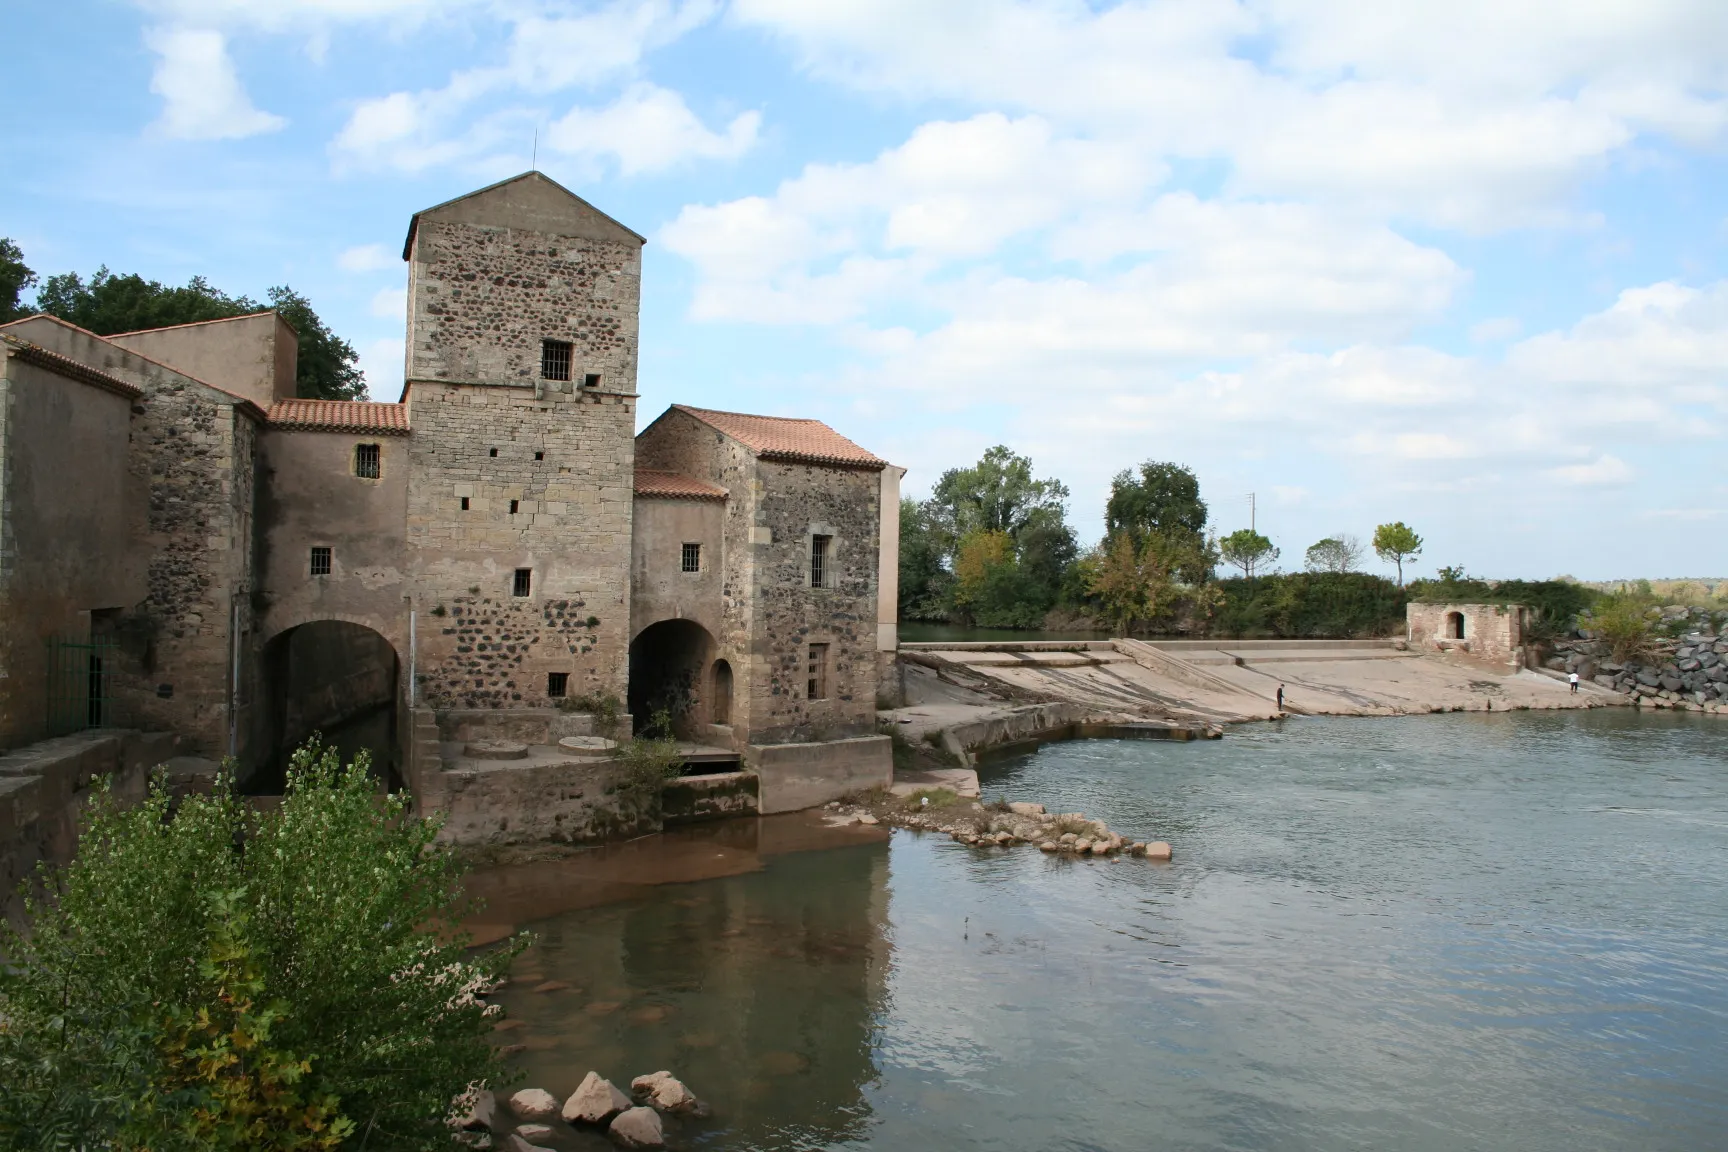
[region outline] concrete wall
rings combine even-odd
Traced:
[[[574,843],[659,830],[659,821],[645,807],[621,793],[622,769],[617,761],[572,760],[524,765],[511,760],[494,767],[467,767],[422,774],[419,807],[423,813],[440,812],[446,817],[440,839],[464,845],[485,846],[550,842]]]
[[[145,598],[145,573],[136,547],[143,528],[145,492],[126,467],[132,399],[7,355],[0,364],[0,748],[15,747],[44,737],[48,718],[47,641],[52,635],[82,641],[92,637],[92,610],[123,610]]]
[[[855,792],[891,785],[893,774],[891,742],[888,736],[869,736],[827,742],[748,746],[745,762],[759,777],[759,810],[762,816],[811,808]]]
[[[237,635],[245,666],[258,641],[251,617],[255,451],[261,411],[244,401],[81,330],[48,317],[34,317],[6,326],[6,331],[140,388],[146,395],[134,405],[126,463],[131,482],[147,492],[148,507],[138,557],[145,574],[144,597],[116,622],[123,658],[113,686],[120,712],[131,726],[182,733],[199,754],[218,755],[228,752],[231,733],[247,729],[244,714],[229,715],[234,661],[231,633]]]
[[[637,496],[634,506],[631,571],[631,636],[657,621],[688,618],[701,624],[716,638],[723,631],[722,608],[726,552],[723,531],[726,509],[723,501],[678,499]],[[695,542],[701,546],[701,570],[695,573],[682,572],[682,545]]]
[[[210,385],[240,395],[267,410],[274,401],[296,396],[297,336],[293,328],[274,311],[251,315],[110,336],[106,340]]]
[[[1459,650],[1489,661],[1523,663],[1525,659],[1524,637],[1529,609],[1521,605],[1463,604],[1433,604],[1412,602],[1407,607],[1407,640],[1418,650]],[[1462,618],[1464,635],[1461,640],[1451,634],[1454,616]]]

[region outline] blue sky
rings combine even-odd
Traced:
[[[1003,441],[1070,485],[1075,526],[1094,538],[1111,474],[1150,457],[1195,467],[1219,531],[1246,526],[1248,491],[1287,568],[1320,536],[1402,518],[1427,538],[1418,572],[1449,563],[1494,576],[1728,576],[1728,10],[1719,0],[1400,0],[1181,0],[1121,4],[1000,0],[273,0],[72,1],[13,13],[0,225],[40,274],[109,267],[178,283],[198,273],[232,293],[291,283],[360,351],[377,398],[400,391],[402,239],[411,212],[527,168],[538,137],[538,167],[646,236],[640,420],[675,402],[819,418],[908,468],[911,493]]]

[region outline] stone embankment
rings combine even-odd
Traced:
[[[1081,813],[1053,814],[1037,803],[996,801],[989,803],[963,800],[947,789],[933,789],[904,796],[871,794],[827,805],[831,822],[838,824],[883,824],[915,831],[948,834],[953,840],[978,848],[1010,848],[1018,845],[1035,846],[1046,853],[1105,857],[1136,856],[1155,861],[1170,861],[1173,852],[1168,842],[1131,840]]]
[[[623,1148],[661,1148],[667,1144],[667,1118],[707,1116],[710,1109],[667,1070],[634,1077],[629,1096],[592,1070],[561,1105],[552,1093],[537,1087],[522,1088],[511,1095],[502,1110],[493,1092],[480,1090],[459,1099],[451,1123],[461,1144],[475,1149],[499,1149],[505,1152],[552,1152],[542,1141],[554,1140],[561,1146],[579,1138],[578,1133],[602,1133]]]
[[[1553,655],[1544,664],[1554,672],[1577,673],[1581,679],[1627,695],[1637,706],[1728,713],[1728,636],[1717,634],[1702,613],[1696,612],[1681,618],[1691,630],[1678,638],[1657,640],[1643,657],[1614,661],[1609,642],[1589,635],[1556,643]]]

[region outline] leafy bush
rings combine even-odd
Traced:
[[[556,706],[563,711],[588,713],[594,717],[594,730],[597,735],[609,738],[614,737],[623,714],[623,705],[616,695],[595,693],[561,699]]]
[[[1258,577],[1254,580],[1228,579],[1215,584],[1223,598],[1213,617],[1211,631],[1216,635],[1240,638],[1337,639],[1368,638],[1402,633],[1406,602],[1403,590],[1382,577],[1361,573],[1299,572]]]
[[[50,898],[28,901],[29,935],[5,928],[0,949],[10,962],[0,976],[0,1145],[7,1148],[304,1149],[356,1146],[410,1149],[449,1147],[445,1116],[451,1100],[475,1081],[503,1085],[506,1071],[488,1040],[487,1008],[475,994],[499,978],[526,941],[519,939],[480,957],[469,956],[458,923],[469,910],[455,856],[435,841],[438,824],[412,818],[406,797],[377,795],[364,753],[348,766],[314,742],[292,756],[286,796],[275,812],[255,813],[221,779],[215,793],[173,805],[159,782],[142,804],[126,808],[104,789],[91,802],[75,863],[46,877]]]
[[[1609,644],[1613,659],[1619,663],[1648,659],[1653,653],[1657,627],[1662,616],[1652,597],[1636,591],[1604,595],[1583,620],[1584,626]]]
[[[621,744],[619,755],[624,767],[622,790],[645,810],[657,812],[663,785],[680,774],[683,762],[673,731],[669,712],[663,709],[656,712],[642,734]]]

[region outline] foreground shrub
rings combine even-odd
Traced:
[[[49,899],[29,902],[29,935],[6,930],[0,946],[8,962],[0,974],[0,1148],[229,1149],[446,1148],[451,1138],[444,1121],[450,1100],[474,1082],[502,1083],[505,1077],[477,991],[499,978],[525,941],[473,957],[456,925],[468,910],[455,857],[435,841],[437,824],[412,818],[405,797],[377,795],[364,755],[345,768],[333,751],[310,745],[293,756],[284,800],[275,812],[255,814],[222,779],[213,796],[188,798],[175,811],[160,784],[142,804],[126,809],[104,790],[93,798],[75,863],[48,879]]]

